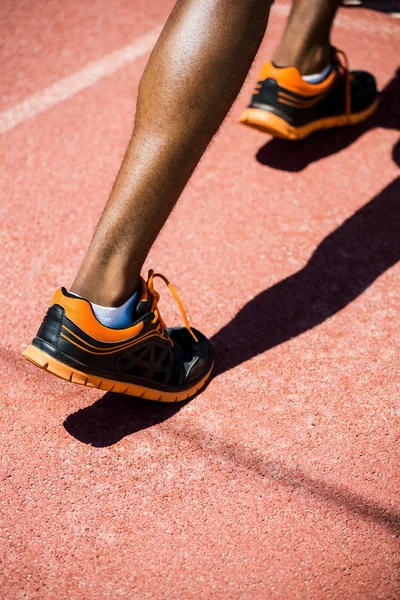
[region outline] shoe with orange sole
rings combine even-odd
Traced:
[[[378,108],[379,96],[375,79],[371,74],[363,71],[349,71],[344,53],[332,47],[332,70],[325,80],[316,84],[305,82],[296,67],[278,68],[271,62],[267,62],[263,67],[249,107],[244,111],[240,119],[243,124],[270,134],[275,137],[292,140],[302,139],[319,130],[356,124],[368,118]],[[342,63],[340,55],[344,57]]]
[[[96,318],[88,301],[68,293],[65,288],[57,289],[52,303],[36,336],[23,353],[26,359],[42,369],[70,382],[98,389],[120,393],[162,402],[174,402],[188,399],[201,389],[210,377],[213,366],[213,354],[211,344],[205,336],[190,326],[181,302],[174,289],[164,276],[150,271],[147,282],[140,280],[140,300],[136,306],[133,325],[125,329],[112,329],[101,324]],[[167,328],[160,315],[158,307],[159,295],[153,288],[154,277],[161,277],[172,291],[182,311],[185,327]]]

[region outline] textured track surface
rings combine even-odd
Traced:
[[[374,71],[383,90],[382,107],[368,123],[290,144],[237,124],[263,58],[269,58],[284,25],[288,6],[278,2],[259,56],[241,95],[203,161],[152,252],[148,264],[167,274],[179,291],[194,324],[214,338],[217,374],[204,392],[185,405],[163,405],[72,385],[31,366],[19,356],[34,335],[56,287],[70,284],[100,214],[130,135],[135,95],[148,52],[72,96],[1,134],[1,336],[1,588],[4,599],[59,599],[172,598],[197,599],[394,599],[400,597],[399,421],[400,147],[398,142],[400,82],[396,75],[400,22],[387,15],[359,9],[341,9],[333,41],[349,53],[350,65]],[[2,27],[0,111],[4,112],[112,52],[132,44],[164,21],[173,2],[160,0],[78,2],[6,0],[0,5]],[[171,326],[180,319],[167,295],[160,306]]]

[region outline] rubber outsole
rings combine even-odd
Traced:
[[[365,120],[375,112],[378,107],[380,99],[378,97],[373,104],[363,111],[349,115],[342,115],[320,119],[306,125],[299,127],[292,126],[281,117],[267,110],[256,108],[247,108],[243,113],[239,120],[243,124],[247,126],[270,134],[274,137],[290,140],[300,140],[306,138],[312,133],[320,130],[357,124]]]
[[[209,378],[213,369],[214,362],[206,375],[196,385],[189,389],[181,392],[166,392],[110,379],[97,377],[72,368],[30,344],[22,354],[24,358],[38,367],[60,378],[76,384],[111,392],[124,394],[142,398],[149,400],[169,403],[183,401],[188,399],[193,396],[205,385]]]

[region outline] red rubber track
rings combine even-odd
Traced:
[[[19,355],[35,333],[55,288],[71,283],[107,197],[130,135],[136,92],[147,54],[75,95],[0,135],[1,170],[1,374],[1,596],[6,599],[252,599],[389,599],[400,598],[399,565],[399,361],[400,153],[398,140],[400,83],[396,75],[400,22],[390,16],[361,9],[342,9],[333,41],[347,52],[352,66],[373,71],[383,89],[382,108],[368,123],[346,130],[318,134],[302,142],[287,144],[238,125],[238,118],[247,101],[262,61],[270,57],[284,25],[287,6],[278,2],[263,45],[243,91],[151,253],[147,264],[167,275],[179,291],[193,324],[213,337],[217,358],[216,375],[204,392],[186,405],[167,406],[89,390],[60,381],[24,362]],[[90,3],[8,0],[2,3],[1,112],[109,53],[131,43],[165,20],[173,1],[94,0]],[[160,304],[168,323],[178,322],[178,312],[165,291]]]

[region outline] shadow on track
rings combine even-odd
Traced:
[[[383,273],[400,259],[400,181],[399,177],[322,241],[304,268],[261,293],[245,305],[232,320],[213,337],[216,359],[215,377],[268,350],[318,325],[342,309],[357,297]],[[107,393],[92,405],[70,415],[64,423],[66,430],[79,441],[98,447],[111,446],[127,436],[166,420],[178,412],[184,404],[163,404],[111,393]]]
[[[386,506],[358,494],[337,483],[331,483],[314,477],[301,469],[286,464],[282,460],[276,459],[255,449],[251,449],[237,442],[233,443],[225,440],[217,435],[193,427],[175,428],[173,424],[168,425],[168,434],[175,437],[178,442],[183,440],[192,444],[194,449],[203,453],[213,454],[228,460],[237,467],[253,471],[257,475],[289,489],[301,491],[305,495],[321,501],[332,508],[342,510],[360,517],[363,521],[376,523],[386,528],[397,537],[400,536],[400,512],[393,507]]]
[[[322,241],[303,269],[261,293],[245,305],[231,321],[212,338],[217,359],[216,376],[318,325],[342,309],[357,297],[383,273],[400,259],[400,176]]]
[[[393,535],[400,536],[400,516],[397,511],[386,506],[370,500],[340,485],[315,478],[299,468],[288,465],[257,450],[224,440],[213,434],[194,427],[176,428],[171,423],[167,430],[168,434],[176,438],[178,442],[183,441],[191,443],[193,453],[200,452],[209,455],[222,456],[238,467],[253,471],[257,476],[273,481],[274,485],[278,485],[297,491],[320,501],[334,509],[344,510],[359,517],[366,522],[372,522],[386,528]],[[182,405],[165,405],[138,400],[117,394],[108,393],[93,405],[70,416],[65,423],[66,429],[79,440],[97,447],[111,446],[124,437],[142,429],[164,421],[177,412]]]
[[[163,422],[171,417],[190,402],[200,393],[206,389],[210,382],[211,378],[203,388],[189,400],[177,403],[164,403],[145,400],[141,398],[108,392],[93,404],[69,415],[64,422],[64,427],[71,436],[83,443],[98,447],[107,447],[113,445],[128,436]]]
[[[400,129],[400,68],[393,78],[381,92],[381,103],[376,113],[368,120],[358,125],[346,128],[338,128],[328,131],[320,131],[305,139],[297,141],[289,141],[275,138],[267,142],[256,154],[257,161],[264,165],[280,170],[292,172],[299,172],[310,164],[340,151],[349,146],[367,131],[375,128]],[[400,142],[393,149],[393,159],[400,167]]]
[[[342,309],[356,298],[382,274],[400,259],[400,176],[322,241],[304,268],[260,294],[244,306],[232,320],[213,337],[217,363],[214,377],[231,369],[245,361],[318,325]],[[181,431],[169,425],[168,432],[179,437],[186,436],[197,446],[196,450],[223,455],[231,461],[279,484],[318,498],[330,506],[343,508],[367,521],[384,526],[396,536],[400,534],[400,517],[398,513],[341,487],[312,477],[299,469],[291,467],[262,454],[215,437],[201,430]],[[174,415],[186,404],[163,404],[111,393],[107,393],[92,405],[71,414],[64,422],[65,429],[77,440],[95,447],[107,447],[134,433],[165,421]],[[257,159],[276,168],[292,171],[299,171],[312,162],[339,151],[349,145],[365,132],[375,127],[397,128],[399,121],[400,70],[391,83],[385,88],[379,113],[366,123],[350,129],[314,135],[311,140],[289,144],[281,140],[270,141],[258,154]],[[400,143],[393,150],[393,158],[400,166]]]
[[[400,0],[359,0],[361,4],[351,4],[351,0],[348,4],[345,0],[342,4],[347,9],[351,9],[364,8],[379,12],[386,14],[399,13],[400,11]]]
[[[215,377],[268,350],[320,324],[338,312],[360,295],[383,273],[400,259],[400,176],[322,241],[304,268],[261,293],[243,307],[233,319],[212,338],[216,356]],[[169,419],[187,403],[163,404],[111,393],[107,393],[93,404],[70,415],[64,422],[65,429],[78,441],[98,447],[111,446],[125,437]],[[286,142],[282,140],[271,140],[259,153],[267,165],[291,171],[299,171],[310,163],[345,148],[366,131],[375,127],[398,128],[400,121],[400,69],[382,93],[382,102],[378,113],[366,123],[347,129],[318,134],[302,142]],[[393,158],[400,166],[400,142],[393,148]]]
[[[164,421],[178,412],[186,403],[171,404],[147,401],[142,399],[108,392],[93,404],[78,411],[68,416],[63,425],[70,435],[83,443],[98,447],[108,447],[118,442],[125,437]]]

